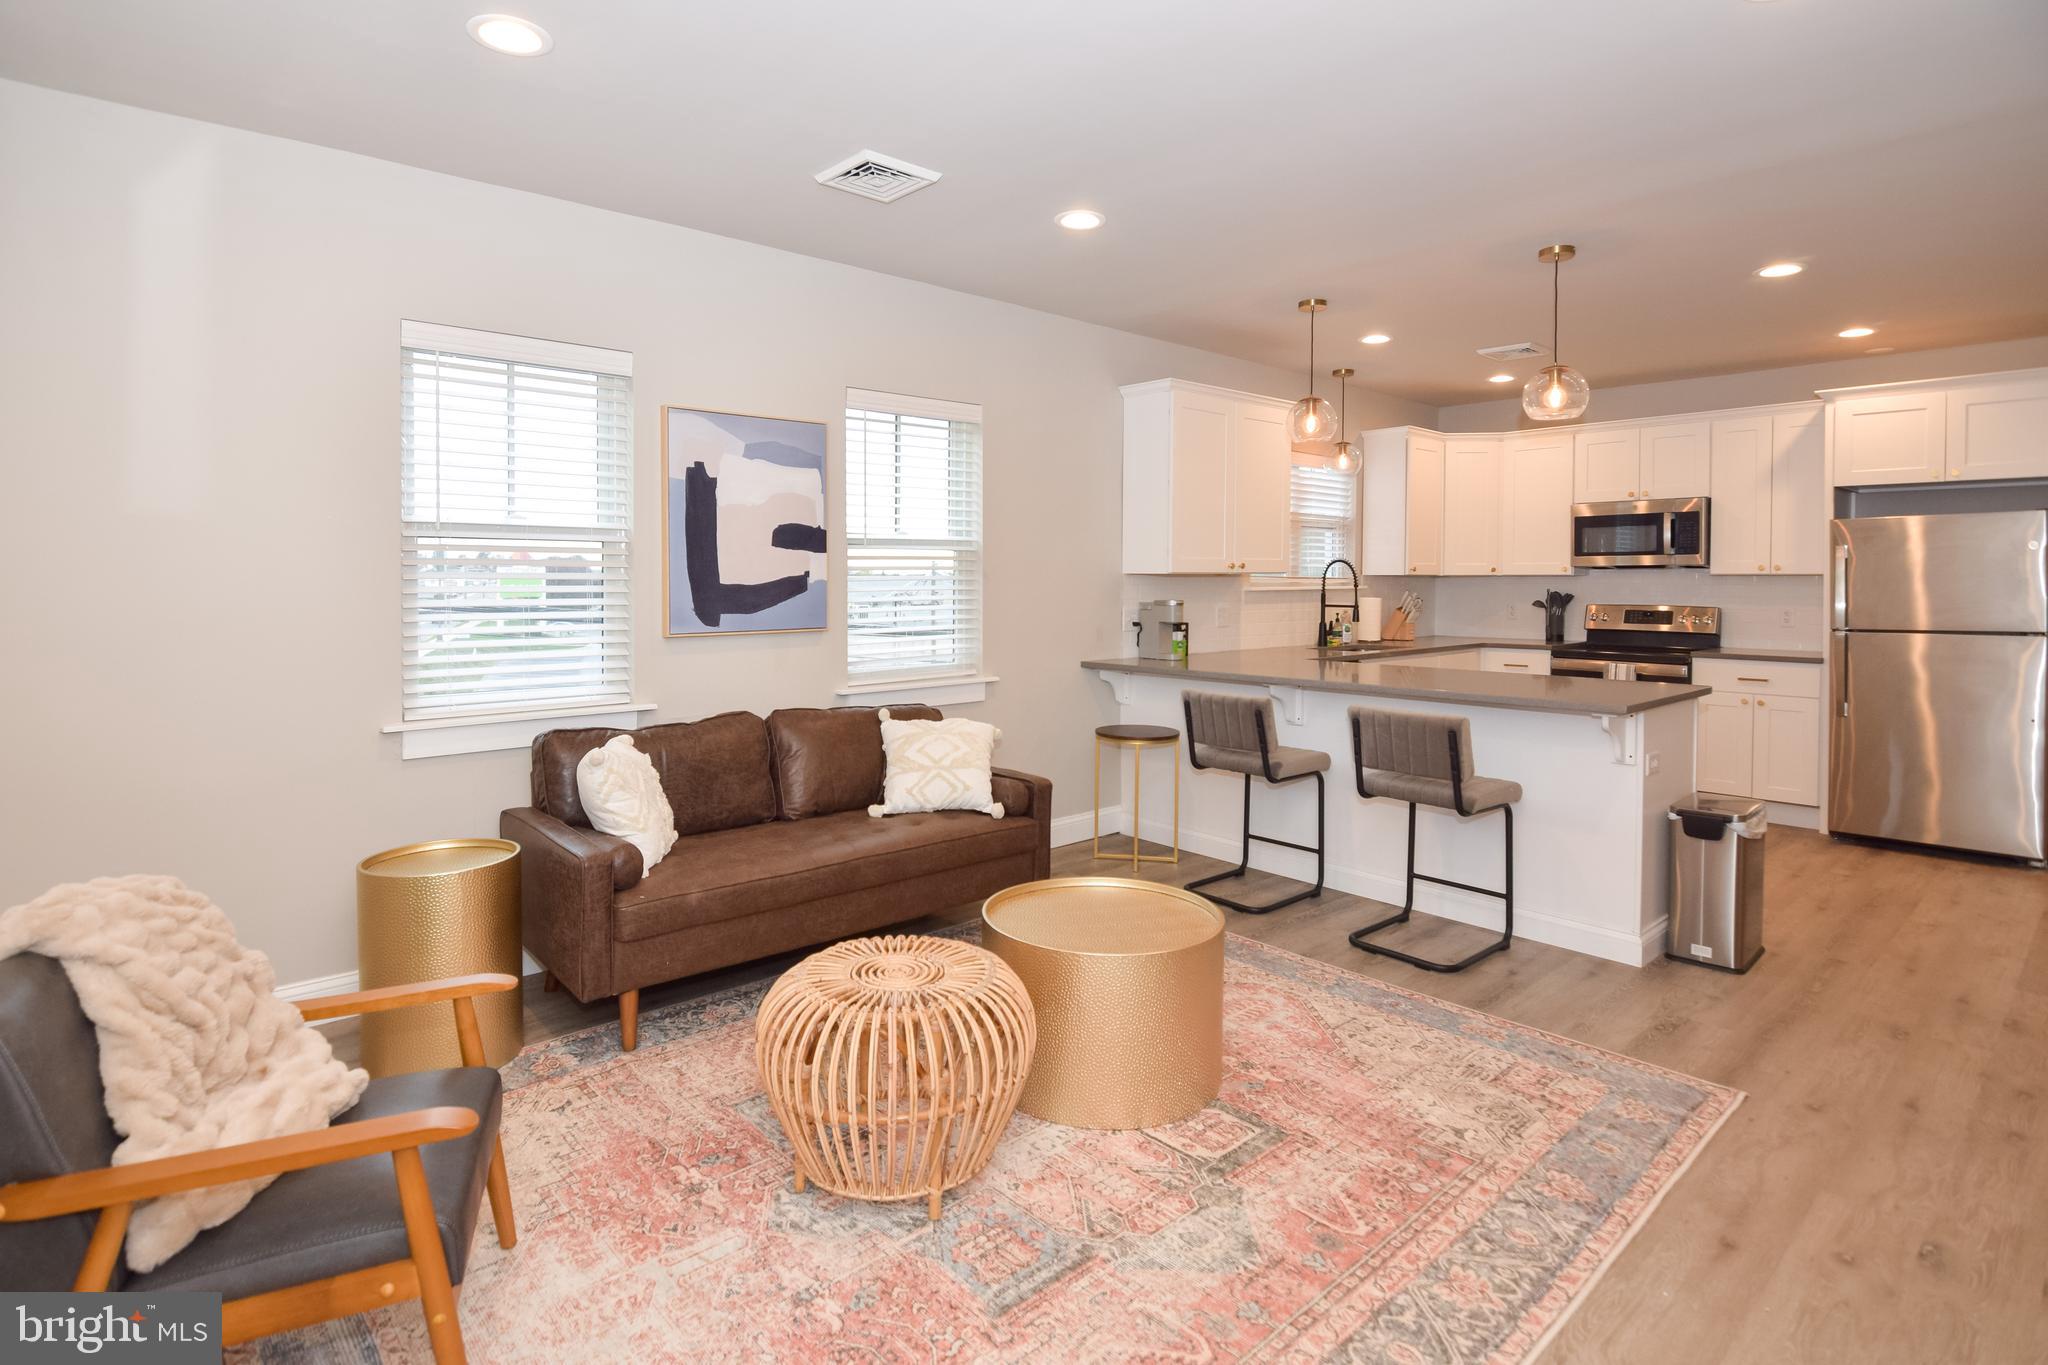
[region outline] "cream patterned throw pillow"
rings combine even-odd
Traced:
[[[584,755],[577,767],[578,794],[592,828],[624,839],[641,851],[644,870],[651,870],[678,840],[672,810],[651,760],[635,746],[631,735],[620,735]]]
[[[895,721],[886,709],[879,712],[886,764],[883,803],[867,807],[871,817],[926,811],[963,810],[984,812],[999,820],[1005,809],[992,798],[992,750],[1001,732],[987,723],[962,719]]]

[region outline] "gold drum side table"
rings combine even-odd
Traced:
[[[519,845],[511,841],[493,838],[437,840],[388,850],[365,858],[357,868],[359,986],[370,989],[481,972],[521,973]],[[362,1016],[362,1063],[373,1077],[463,1065],[443,1005],[426,1005]],[[488,1065],[501,1066],[518,1054],[523,1040],[521,991],[507,991],[478,997],[476,1009]]]
[[[1133,751],[1132,845],[1128,857],[1134,872],[1141,862],[1179,863],[1178,828],[1179,800],[1179,732],[1169,727],[1117,724],[1098,727],[1095,734],[1094,804],[1095,808],[1092,853],[1096,859],[1122,861],[1126,855],[1117,854],[1103,855],[1100,850],[1101,770],[1104,745]],[[1147,749],[1169,747],[1172,753],[1173,815],[1171,855],[1141,854],[1142,762]]]
[[[1223,913],[1206,899],[1173,886],[1107,877],[1073,877],[1023,884],[997,893],[983,904],[984,946],[1011,965],[1030,993],[1039,1026],[1038,1052],[1018,1107],[1031,1116],[1070,1126],[1105,1129],[1153,1128],[1189,1117],[1216,1099],[1222,1076]]]
[[[773,984],[756,1012],[757,1062],[767,1099],[793,1149],[795,1191],[811,1183],[841,1195],[876,1201],[925,1199],[929,1219],[939,1219],[942,1193],[984,1169],[1012,1116],[1037,1038],[1031,1001],[1012,969],[981,947],[922,935],[850,939],[804,959]]]

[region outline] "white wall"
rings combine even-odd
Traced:
[[[1593,385],[1593,400],[1583,420],[1593,422],[1624,420],[1812,399],[1817,389],[1966,375],[2048,366],[2048,336],[2010,341],[1876,356],[1860,355],[1839,361],[1616,388],[1601,388],[1597,376],[1588,376]],[[1441,408],[1436,429],[1451,432],[1491,432],[1538,426],[1523,416],[1518,398]]]
[[[380,727],[398,719],[397,352],[399,319],[410,318],[621,348],[637,357],[636,691],[671,721],[737,708],[832,705],[845,674],[839,593],[825,634],[670,640],[661,637],[657,408],[667,402],[831,421],[849,385],[974,401],[986,406],[987,668],[1002,679],[973,713],[1003,727],[1000,761],[1053,777],[1059,814],[1086,810],[1092,726],[1112,718],[1107,691],[1075,664],[1120,650],[1120,385],[1169,375],[1285,395],[1299,376],[816,259],[287,141],[0,81],[0,385],[4,385],[9,561],[18,571],[3,612],[8,769],[0,786],[0,906],[58,882],[127,871],[171,871],[216,898],[289,981],[353,968],[353,865],[368,852],[418,839],[495,832],[500,808],[526,803],[527,754],[499,752],[405,762]],[[840,431],[832,422],[831,481],[841,477]]]
[[[1583,639],[1583,608],[1586,603],[1663,603],[1721,607],[1723,643],[1731,646],[1796,650],[1820,650],[1823,636],[1822,579],[1807,575],[1715,575],[1703,570],[1622,569],[1589,571],[1558,578],[1455,577],[1415,582],[1418,591],[1435,594],[1433,626],[1439,633],[1541,640],[1543,614],[1530,605],[1551,588],[1575,596],[1567,613],[1567,639]]]

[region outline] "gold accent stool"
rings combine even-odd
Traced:
[[[837,1194],[873,1201],[926,1199],[928,1218],[938,1220],[942,1194],[983,1170],[1011,1117],[1034,1054],[1036,1035],[1032,1003],[1014,972],[992,954],[970,944],[923,936],[885,936],[844,941],[799,962],[771,986],[756,1013],[757,1063],[770,1106],[793,1148],[794,1190],[812,1183]]]
[[[515,842],[492,837],[431,841],[387,850],[364,859],[357,868],[359,986],[364,990],[484,972],[520,975],[520,848]],[[375,1077],[465,1065],[457,1041],[447,1026],[445,1005],[366,1014],[361,1021],[362,1064]],[[520,991],[512,990],[481,996],[475,1004],[487,1064],[500,1067],[518,1054],[524,1038]]]
[[[1205,899],[1177,887],[1109,877],[1071,877],[1024,884],[997,893],[983,904],[984,945],[1015,969],[1031,996],[1039,1027],[1038,1054],[1018,1103],[1022,1112],[1050,1122],[1095,1129],[1150,1128],[1186,1119],[1217,1098],[1222,1068],[1223,913]]]
[[[1179,732],[1169,727],[1118,724],[1098,727],[1095,733],[1094,805],[1092,855],[1097,860],[1124,860],[1126,855],[1100,853],[1101,770],[1103,746],[1133,750],[1132,844],[1128,859],[1134,872],[1142,862],[1177,863],[1181,860],[1178,839],[1180,750]],[[1140,853],[1142,762],[1146,749],[1170,747],[1172,751],[1173,790],[1173,852],[1169,855]]]

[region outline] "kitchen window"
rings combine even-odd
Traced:
[[[400,363],[401,696],[405,757],[518,746],[565,716],[598,716],[613,724],[633,724],[632,675],[630,560],[632,481],[632,357],[629,353],[407,321],[402,325]]]
[[[841,693],[879,702],[891,699],[979,701],[989,680],[982,672],[982,413],[979,405],[848,389],[845,412],[847,635],[847,685]]]
[[[1327,564],[1334,558],[1356,559],[1358,540],[1359,475],[1356,470],[1339,473],[1330,462],[1299,456],[1290,471],[1288,527],[1288,569],[1284,574],[1255,576],[1268,586],[1289,586],[1293,580],[1319,580]]]

